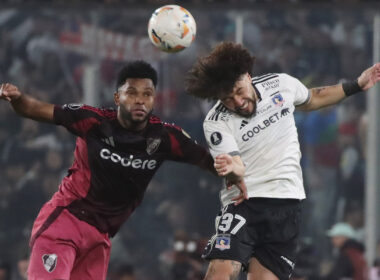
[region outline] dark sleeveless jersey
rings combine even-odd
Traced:
[[[112,236],[116,234],[121,225],[141,202],[145,191],[150,181],[164,160],[170,160],[194,164],[209,170],[213,170],[213,160],[206,149],[197,144],[178,126],[165,123],[155,116],[150,117],[147,127],[141,132],[130,131],[122,127],[117,119],[117,112],[113,109],[101,109],[83,105],[70,104],[62,107],[55,106],[54,113],[54,120],[56,124],[65,126],[68,130],[77,136],[74,162],[69,171],[50,202],[54,205],[66,208],[78,218],[94,226],[102,232],[107,232]]]

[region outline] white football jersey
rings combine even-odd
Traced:
[[[240,156],[246,168],[244,179],[247,186],[249,197],[281,198],[304,199],[305,195],[303,184],[302,172],[300,164],[301,155],[297,131],[293,114],[296,106],[308,102],[310,98],[309,90],[297,79],[286,74],[268,74],[251,79],[258,98],[256,115],[248,118],[240,116],[230,111],[219,101],[215,105],[208,113],[203,124],[205,136],[211,153],[214,158],[218,155],[224,153]],[[224,185],[220,195],[223,206],[232,203],[231,198],[237,195],[240,191],[235,187],[228,191]]]

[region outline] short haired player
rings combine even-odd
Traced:
[[[103,109],[80,104],[70,104],[59,106],[39,101],[23,93],[13,84],[2,84],[0,88],[0,98],[9,101],[16,112],[22,116],[36,120],[64,126],[77,137],[73,164],[54,195],[42,208],[33,226],[30,243],[32,249],[28,276],[29,280],[61,279],[81,280],[106,279],[111,247],[110,237],[115,235],[122,224],[141,202],[148,184],[162,163],[167,160],[189,163],[214,172],[213,159],[206,149],[197,144],[178,126],[165,123],[152,114],[156,92],[157,74],[150,64],[143,61],[132,61],[119,72],[114,100],[117,109]]]
[[[216,219],[216,233],[210,240],[203,256],[210,261],[205,280],[237,279],[242,267],[247,269],[249,280],[258,279],[262,280],[289,279],[295,264],[295,252],[299,230],[301,201],[305,198],[300,161],[301,155],[293,113],[296,108],[307,111],[314,110],[335,104],[353,94],[370,88],[380,80],[380,63],[376,64],[363,72],[356,81],[330,86],[308,89],[297,79],[283,73],[275,74],[271,73],[256,77],[251,76],[254,59],[243,45],[227,42],[218,44],[207,56],[198,59],[189,72],[187,78],[187,92],[199,98],[217,100],[215,105],[208,113],[203,124],[205,136],[211,153],[215,160],[215,166],[219,175],[226,178],[245,179],[249,198],[236,206],[231,199],[240,190],[223,188],[220,194],[222,205],[221,213]]]

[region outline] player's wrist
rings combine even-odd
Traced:
[[[347,98],[348,97],[352,95],[356,94],[364,90],[362,88],[359,84],[358,79],[355,79],[357,80],[343,82],[342,85],[343,90]]]
[[[13,97],[9,97],[11,98],[10,103],[14,103],[21,100],[22,94],[21,92],[20,94],[12,96]]]

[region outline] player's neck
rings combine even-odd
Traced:
[[[147,125],[148,120],[141,122],[134,122],[130,120],[126,120],[118,116],[118,118],[117,118],[120,125],[124,128],[131,131],[136,131],[136,132],[144,130]]]

